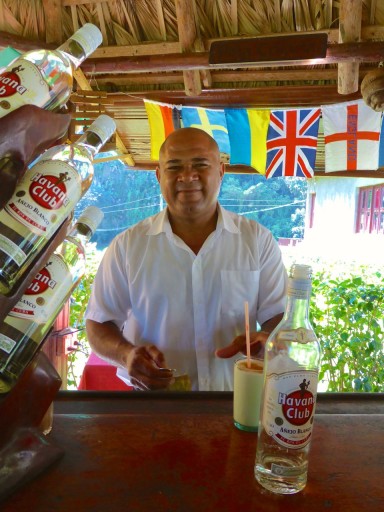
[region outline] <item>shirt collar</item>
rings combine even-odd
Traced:
[[[172,232],[171,226],[169,222],[168,215],[168,208],[166,207],[154,217],[152,225],[148,228],[147,235],[157,235],[163,232],[171,234]],[[239,234],[240,232],[239,228],[236,225],[230,213],[226,210],[218,203],[218,219],[216,229],[217,233],[223,229],[235,234]]]

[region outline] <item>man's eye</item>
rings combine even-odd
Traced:
[[[179,166],[170,166],[166,168],[168,169],[166,170],[171,171],[178,171],[182,168]]]
[[[207,163],[199,162],[201,163],[197,163],[193,166],[196,168],[199,168],[200,169],[208,167],[208,164]]]

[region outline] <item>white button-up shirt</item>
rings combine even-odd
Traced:
[[[238,335],[245,332],[244,319],[244,302],[249,301],[250,331],[284,310],[287,276],[277,244],[268,230],[254,221],[225,210],[218,205],[219,216],[216,229],[207,239],[197,255],[177,236],[173,234],[167,215],[167,209],[135,225],[117,236],[107,250],[97,272],[86,314],[86,318],[100,322],[111,321],[121,328],[126,339],[136,345],[154,343],[164,354],[168,367],[176,369],[179,374],[189,374],[193,390],[233,390],[233,359],[222,359],[215,357],[215,350],[229,344]],[[126,370],[118,369],[117,375],[129,384],[129,376]]]

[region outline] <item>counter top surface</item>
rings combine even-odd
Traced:
[[[275,511],[294,512],[338,511],[343,512],[384,511],[384,488],[382,482],[384,443],[384,396],[362,398],[338,395],[333,398],[319,397],[310,456],[308,482],[303,492],[290,496],[274,495],[260,487],[255,480],[253,470],[257,440],[257,434],[238,431],[232,423],[232,393],[190,393],[186,394],[148,393],[75,393],[61,393],[56,401],[53,429],[48,439],[65,450],[64,456],[46,471],[17,491],[0,506],[2,512],[101,511],[200,511]]]

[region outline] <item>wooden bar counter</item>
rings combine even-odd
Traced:
[[[312,512],[322,511],[343,512],[384,512],[384,394],[319,394],[309,466],[308,484],[302,493],[290,496],[274,495],[260,487],[254,477],[254,462],[258,435],[240,431],[234,427],[232,419],[232,393],[59,392],[55,404],[55,417],[49,440],[65,450],[64,456],[48,469],[7,498],[0,506],[1,512],[83,512],[87,511],[120,512],[176,512],[247,511]]]

